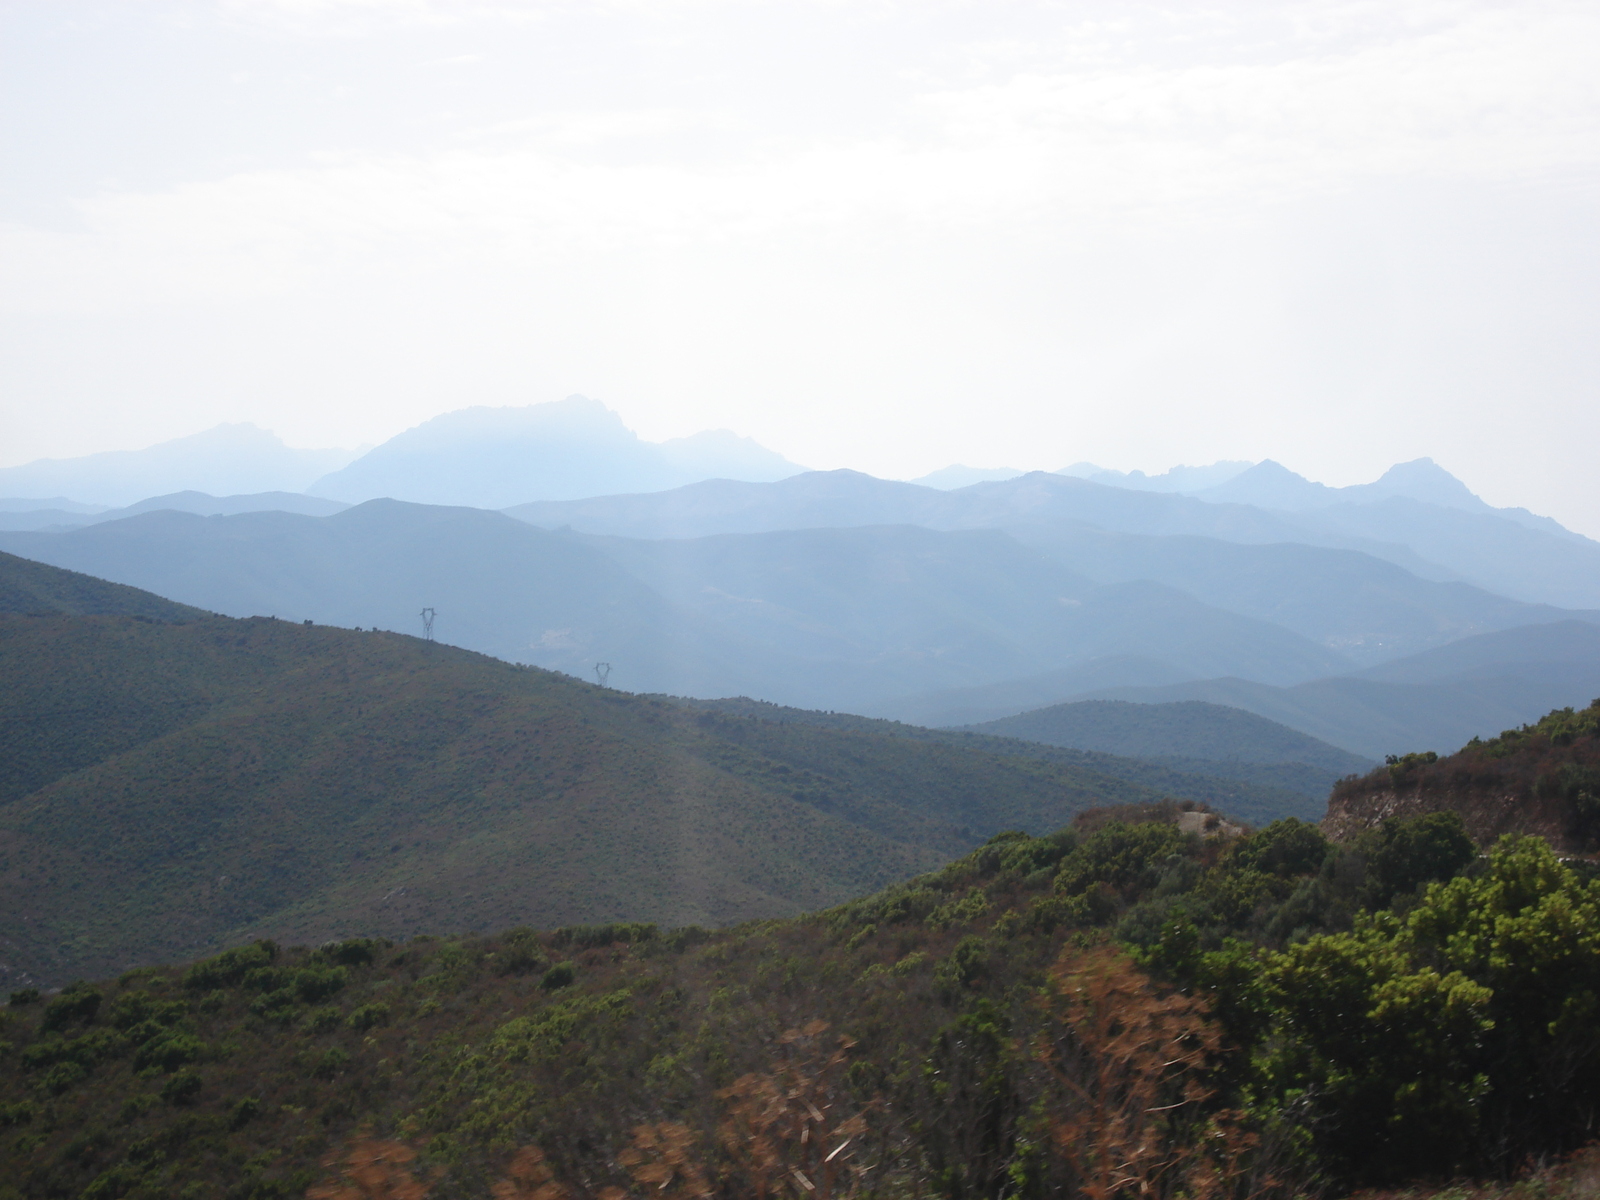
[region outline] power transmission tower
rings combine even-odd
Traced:
[[[434,639],[434,621],[437,611],[432,607],[426,607],[421,612],[425,639],[431,643]]]
[[[607,662],[597,662],[594,669],[599,685],[604,688],[608,686],[608,681],[611,670],[611,664]]]

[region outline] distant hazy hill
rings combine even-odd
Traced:
[[[300,492],[318,478],[348,462],[356,452],[340,450],[301,450],[288,447],[276,436],[249,423],[219,425],[209,430],[135,451],[113,451],[69,459],[45,459],[0,470],[0,497],[64,497],[94,505],[124,506],[154,496],[190,490],[220,495],[274,491]]]
[[[202,492],[187,491],[148,498],[128,506],[96,512],[75,513],[58,509],[42,508],[0,513],[0,530],[17,531],[70,528],[116,520],[146,512],[172,511],[206,515],[236,515],[244,513],[276,511],[318,516],[330,515],[349,506],[341,502],[297,493],[279,491],[241,495],[213,496]]]
[[[615,687],[703,696],[747,694],[809,707],[850,708],[934,689],[976,684],[1138,652],[1161,664],[1160,681],[1230,674],[1287,684],[1348,668],[1348,660],[1280,627],[1210,608],[1173,589],[1142,581],[1100,587],[996,530],[940,531],[907,527],[840,529],[662,542],[598,538],[542,530],[493,512],[374,501],[322,519],[271,512],[219,518],[156,512],[60,534],[0,534],[0,545],[57,565],[114,579],[231,615],[275,615],[346,625],[419,631],[418,610],[435,607],[440,639],[502,657],[589,676],[596,661],[610,662]],[[1119,674],[1085,686],[1149,680],[1149,674]]]
[[[173,625],[116,617],[0,616],[0,725],[7,747],[0,812],[0,910],[10,914],[0,938],[6,963],[52,979],[162,959],[261,933],[312,944],[336,935],[618,920],[717,923],[828,905],[925,868],[1003,828],[1053,829],[1088,805],[1156,797],[1151,790],[1055,763],[885,737],[692,711],[412,638],[261,620],[211,619]]]
[[[1212,537],[1146,535],[1110,532],[1068,522],[1040,522],[1008,526],[1017,538],[1100,582],[1154,580],[1182,590],[1209,604],[1284,626],[1366,666],[1481,633],[1567,618],[1570,610],[1512,600],[1469,584],[1422,578],[1387,560],[1359,551],[1293,543],[1243,544]]]
[[[1448,753],[1470,740],[1527,723],[1553,708],[1584,704],[1600,692],[1600,628],[1587,622],[1567,621],[1482,635],[1364,671],[1353,677],[1319,680],[1282,689],[1235,679],[1216,679],[1157,687],[1105,689],[1097,697],[1154,703],[1196,699],[1243,708],[1373,759],[1425,749]]]
[[[496,509],[536,500],[561,500],[619,492],[653,492],[708,478],[776,480],[805,470],[751,441],[720,429],[657,444],[642,440],[602,403],[575,394],[560,402],[518,407],[474,407],[443,414],[400,434],[311,486],[314,494],[355,502],[384,497],[431,504],[462,505]]]
[[[171,601],[142,590],[0,552],[0,612],[17,614],[56,613],[79,615],[119,615],[171,622],[183,622],[209,617],[210,613]]]
[[[1147,490],[1042,472],[946,490],[878,479],[850,471],[813,472],[772,484],[703,483],[654,495],[602,496],[580,501],[513,506],[511,514],[534,524],[634,537],[693,537],[718,533],[902,523],[939,528],[1045,529],[1061,536],[1084,526],[1107,533],[1165,537],[1191,536],[1247,545],[1286,543],[1358,551],[1404,568],[1424,580],[1466,582],[1521,602],[1600,610],[1600,544],[1523,510],[1490,508],[1432,464],[1422,480],[1409,480],[1423,496],[1460,490],[1474,507],[1438,503],[1394,490],[1357,491],[1357,498],[1288,511],[1232,500],[1219,488],[1195,496]],[[1253,488],[1241,494],[1270,500],[1277,492]],[[1309,489],[1323,487],[1293,475]]]
[[[1123,701],[1084,701],[1057,705],[970,727],[972,731],[1140,758],[1171,757],[1263,763],[1301,763],[1321,768],[1334,778],[1369,769],[1374,763],[1283,725],[1243,710],[1197,701],[1141,705]]]
[[[982,482],[1007,480],[1021,476],[1027,472],[1012,468],[981,468],[969,467],[963,464],[953,464],[907,481],[915,484],[945,490],[950,490]]]

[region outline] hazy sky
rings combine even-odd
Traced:
[[[949,463],[1055,468],[1083,458],[1122,469],[1269,456],[1329,484],[1366,481],[1394,461],[1430,454],[1495,503],[1527,505],[1600,537],[1600,6],[1590,3],[1096,3],[801,0],[36,2],[0,4],[0,465],[146,444],[229,420],[253,420],[300,446],[372,443],[451,407],[543,401],[579,391],[605,401],[648,438],[728,426],[807,464],[906,477]]]

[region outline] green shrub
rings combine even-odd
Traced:
[[[342,1022],[342,1015],[337,1008],[329,1007],[324,1007],[313,1011],[303,1021],[301,1027],[305,1032],[312,1034],[322,1034],[338,1027]]]
[[[342,967],[307,967],[295,972],[291,985],[296,995],[302,1002],[311,1003],[324,999],[338,992],[347,984],[348,972]]]
[[[89,1071],[79,1062],[69,1060],[56,1063],[39,1081],[39,1087],[51,1094],[58,1094],[69,1089],[87,1077]]]
[[[1239,840],[1231,849],[1227,857],[1228,865],[1282,877],[1298,876],[1313,873],[1320,869],[1330,850],[1330,844],[1317,826],[1291,818],[1273,822],[1264,829]]]
[[[564,927],[554,930],[550,935],[550,944],[557,948],[575,947],[581,949],[610,945],[618,942],[632,944],[652,940],[658,936],[658,927],[651,923],[612,923],[608,924]]]
[[[191,1071],[182,1071],[170,1077],[160,1090],[160,1098],[169,1105],[180,1106],[192,1103],[202,1088],[202,1080],[198,1073]]]
[[[1413,892],[1424,883],[1450,879],[1477,858],[1477,849],[1458,814],[1451,812],[1435,812],[1409,819],[1389,818],[1372,834],[1363,839],[1361,847],[1367,854],[1367,888],[1372,907],[1386,906],[1395,896]]]
[[[238,1101],[233,1107],[229,1115],[228,1128],[235,1131],[241,1128],[252,1120],[260,1113],[261,1103],[259,1099],[252,1097],[247,1097]]]
[[[935,968],[935,981],[943,988],[951,990],[967,986],[981,977],[985,972],[990,946],[985,939],[977,935],[968,935],[959,941],[948,956],[938,962]]]
[[[298,1007],[298,995],[291,989],[286,988],[260,996],[252,1002],[249,1008],[250,1013],[265,1020],[282,1025],[286,1025],[293,1021]]]
[[[112,1004],[108,1013],[108,1022],[118,1029],[131,1030],[143,1025],[170,1026],[182,1019],[187,1013],[187,1006],[181,1002],[158,1000],[143,991],[134,991],[121,996]]]
[[[318,1078],[326,1080],[331,1079],[341,1072],[350,1062],[350,1055],[342,1047],[334,1046],[328,1049],[322,1054],[317,1062],[313,1072]]]
[[[378,939],[362,938],[355,938],[325,943],[316,952],[316,957],[330,963],[354,966],[369,964],[375,960],[378,951],[391,944]]]
[[[385,1003],[377,1002],[363,1005],[352,1011],[348,1019],[348,1025],[355,1030],[366,1030],[374,1026],[387,1023],[391,1015],[390,1006]]]
[[[555,990],[569,986],[575,981],[575,968],[571,962],[564,962],[552,966],[542,977],[540,985],[544,990]]]
[[[41,1023],[41,1029],[47,1032],[59,1030],[76,1021],[89,1021],[93,1019],[103,999],[101,992],[85,989],[65,993],[46,1005]]]
[[[184,974],[182,984],[189,990],[206,991],[238,984],[249,970],[269,965],[276,960],[278,952],[277,944],[264,938],[249,946],[230,949],[212,958],[193,964]]]
[[[196,1036],[186,1033],[179,1033],[149,1041],[141,1046],[135,1054],[134,1067],[136,1071],[155,1067],[167,1073],[182,1065],[202,1059],[206,1052],[206,1045]]]
[[[24,988],[10,993],[8,1002],[10,1006],[17,1007],[28,1005],[37,1002],[40,997],[39,988]]]
[[[1056,891],[1068,896],[1084,894],[1102,885],[1114,889],[1122,889],[1136,882],[1147,869],[1184,849],[1191,841],[1176,825],[1158,822],[1127,823],[1113,821],[1085,838],[1064,860],[1055,880]]]
[[[131,1096],[125,1100],[121,1106],[118,1119],[121,1123],[127,1124],[139,1119],[158,1103],[158,1097],[150,1093],[141,1093]]]

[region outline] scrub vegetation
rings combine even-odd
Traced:
[[[1243,1196],[1393,1187],[1465,1176],[1510,1178],[1528,1161],[1552,1161],[1585,1143],[1600,1101],[1595,995],[1600,995],[1600,884],[1535,838],[1507,837],[1483,857],[1449,813],[1390,823],[1342,847],[1294,819],[1238,836],[1196,811],[1158,804],[1089,811],[1047,837],[1005,832],[942,869],[815,914],[715,930],[619,924],[407,941],[358,938],[307,949],[258,940],[182,967],[141,969],[49,997],[19,993],[4,1013],[0,1197],[565,1196]]]

